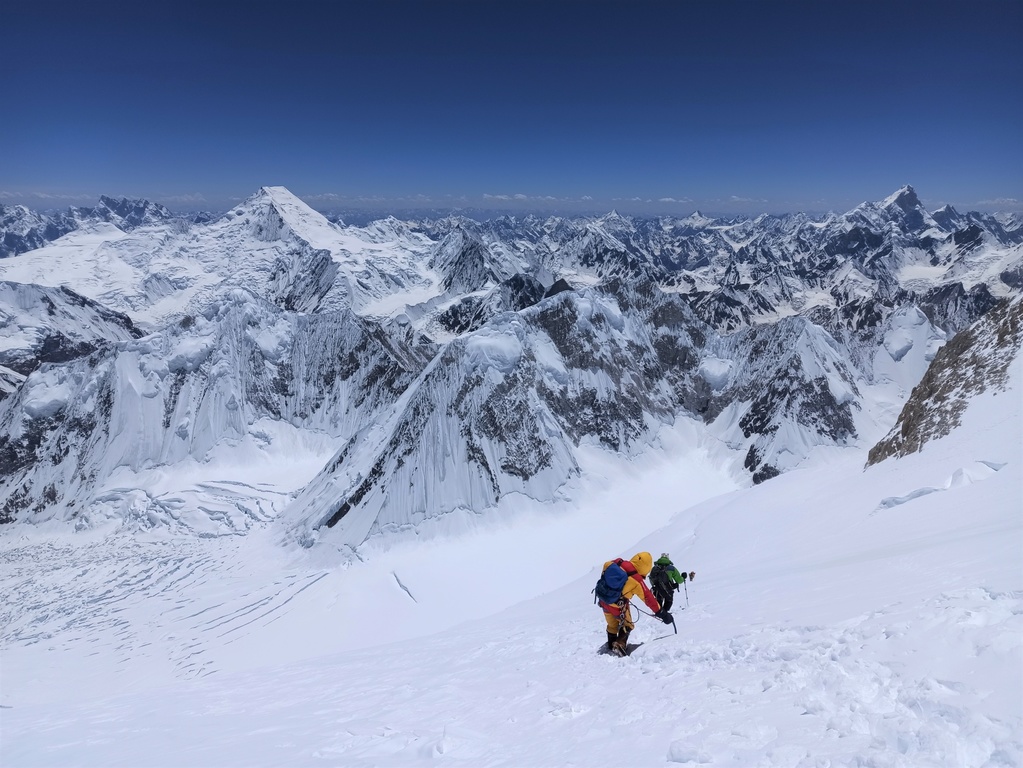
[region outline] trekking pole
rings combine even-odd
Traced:
[[[685,590],[686,603],[687,609],[689,606],[687,587],[686,585],[688,580],[688,579],[684,581],[683,580],[684,592]]]

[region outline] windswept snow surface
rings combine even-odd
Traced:
[[[272,523],[246,536],[198,540],[23,528],[2,541],[0,761],[4,766],[323,766],[469,765],[474,766],[592,766],[620,762],[638,766],[1018,766],[1023,764],[1023,419],[1023,364],[1015,360],[1009,390],[975,398],[958,429],[914,455],[863,469],[865,451],[837,449],[828,464],[792,471],[753,488],[735,489],[718,448],[695,445],[685,426],[664,433],[657,453],[626,461],[597,453],[589,457],[582,501],[542,507],[520,500],[516,513],[455,536],[362,552],[362,560],[344,568],[324,546],[308,551],[282,549]],[[698,577],[675,600],[678,632],[642,615],[632,640],[644,643],[628,660],[596,655],[605,627],[589,593],[603,560],[640,551],[665,552]]]

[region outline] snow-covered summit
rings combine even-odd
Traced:
[[[233,217],[252,217],[248,222],[252,234],[258,239],[268,241],[287,238],[291,235],[303,241],[313,248],[329,249],[336,244],[341,230],[283,186],[268,186],[262,188],[230,213]]]

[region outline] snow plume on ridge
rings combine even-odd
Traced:
[[[165,330],[137,340],[119,343],[67,364],[48,365],[31,374],[17,393],[0,404],[0,458],[5,496],[3,519],[75,518],[88,526],[90,501],[102,490],[109,505],[112,478],[121,478],[127,496],[133,487],[148,489],[145,480],[132,477],[152,469],[205,461],[233,446],[272,450],[261,419],[324,434],[339,440],[349,439],[378,409],[388,407],[427,362],[423,351],[408,349],[349,312],[319,316],[289,315],[237,289],[202,315],[190,316]]]

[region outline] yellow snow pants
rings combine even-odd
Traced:
[[[605,610],[604,614],[607,625],[607,632],[614,634],[618,633],[622,620]],[[631,632],[634,627],[634,624],[631,615],[630,604],[626,603],[623,617],[625,626],[627,632]]]

